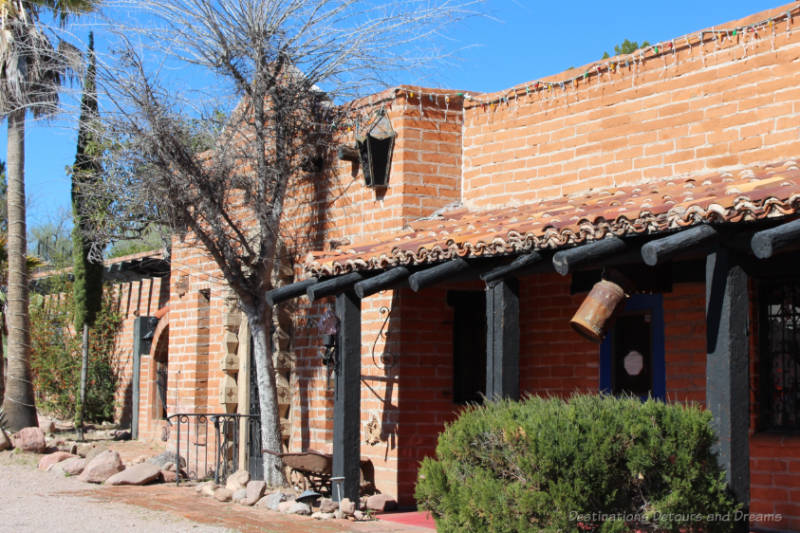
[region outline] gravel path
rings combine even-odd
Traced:
[[[81,532],[86,533],[233,533],[235,531],[193,522],[168,513],[153,511],[133,506],[98,501],[86,492],[95,490],[93,486],[71,479],[40,471],[30,464],[30,459],[7,452],[0,452],[0,533],[30,533],[34,532],[61,533]]]

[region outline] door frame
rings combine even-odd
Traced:
[[[664,325],[663,294],[634,294],[626,301],[624,312],[650,311],[651,317],[652,385],[653,398],[665,401],[666,395],[665,342]],[[612,375],[613,327],[602,342],[600,349],[600,365],[599,388],[602,393],[612,394]]]

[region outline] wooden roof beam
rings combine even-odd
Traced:
[[[641,256],[647,266],[655,266],[663,263],[669,260],[678,254],[693,248],[697,248],[706,245],[717,238],[717,231],[712,227],[706,224],[702,224],[681,231],[649,242],[643,245],[641,249]]]

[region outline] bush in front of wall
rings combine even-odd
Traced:
[[[37,395],[37,407],[48,413],[61,418],[70,419],[76,415],[79,402],[79,391],[82,357],[82,335],[73,333],[71,307],[68,293],[66,301],[46,304],[41,298],[32,299],[30,309],[31,331],[31,365],[35,390]],[[114,309],[112,299],[106,295],[101,311],[97,315],[94,325],[89,330],[89,358],[85,412],[85,421],[98,422],[113,420],[115,408],[114,397],[118,381],[118,377],[113,365],[115,341],[121,325],[121,317]]]
[[[600,395],[577,395],[567,400],[533,397],[520,402],[501,401],[468,408],[440,435],[435,456],[422,461],[415,495],[420,507],[434,514],[439,532],[477,531],[502,533],[547,531],[552,532],[692,531],[717,532],[732,530],[738,507],[729,493],[724,475],[711,448],[716,438],[710,426],[710,413],[693,406]]]

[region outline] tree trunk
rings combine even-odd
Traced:
[[[30,364],[30,339],[28,305],[28,294],[26,260],[26,226],[24,176],[24,134],[25,110],[15,111],[8,116],[8,147],[7,151],[8,183],[7,194],[8,210],[8,291],[7,296],[8,330],[8,371],[6,391],[3,406],[7,416],[9,425],[12,430],[38,425],[34,397]]]
[[[282,452],[276,381],[273,362],[269,347],[266,324],[270,323],[271,310],[263,314],[258,313],[252,314],[248,312],[247,316],[253,340],[253,352],[255,364],[261,415],[262,448],[272,453],[265,452],[263,456],[264,468],[264,479],[268,486],[276,487],[284,485],[285,481],[282,470],[282,461],[275,455]]]

